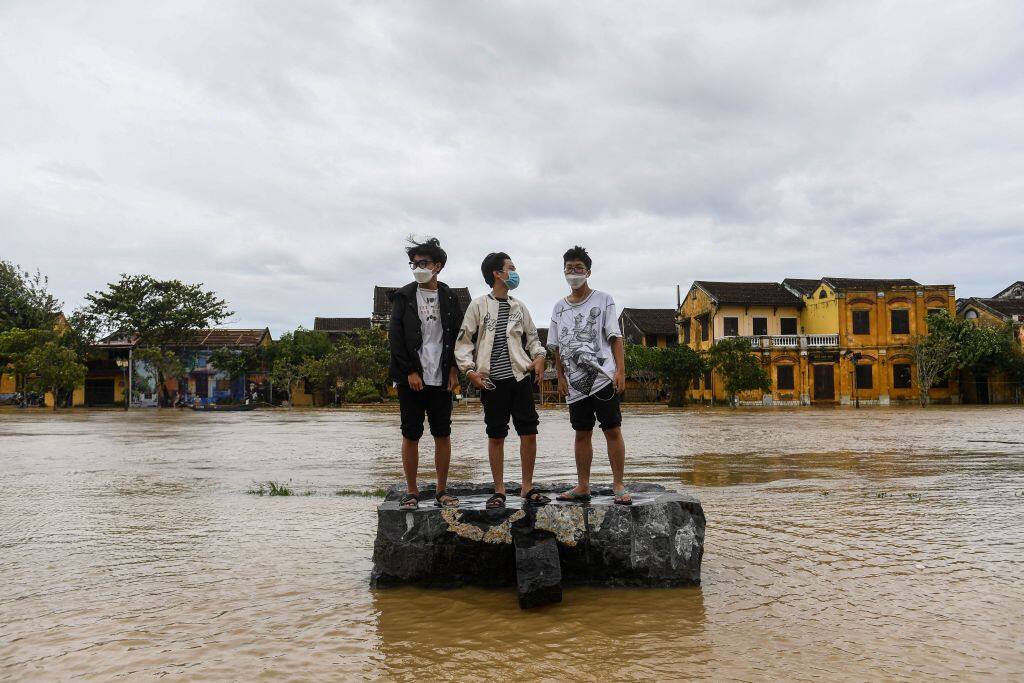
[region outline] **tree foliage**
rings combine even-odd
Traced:
[[[221,372],[225,373],[233,380],[243,377],[260,369],[262,361],[260,351],[255,349],[234,350],[226,347],[222,347],[213,351],[209,358],[208,362]]]
[[[165,348],[169,345],[180,343],[192,330],[205,329],[221,323],[234,313],[227,308],[227,303],[211,291],[204,290],[202,284],[190,284],[177,280],[159,280],[148,275],[122,275],[120,281],[108,284],[107,290],[86,295],[88,313],[96,317],[106,332],[120,338],[136,340],[140,346]]]
[[[693,381],[701,377],[708,368],[705,358],[696,351],[685,345],[664,348],[657,352],[657,359],[655,365],[656,372],[670,390],[670,396],[669,405],[677,406],[685,404],[686,391]]]
[[[737,396],[742,392],[758,390],[765,393],[771,391],[771,380],[769,374],[765,371],[757,357],[751,351],[750,340],[737,337],[722,340],[715,343],[709,354],[710,367],[717,372],[724,382],[724,387],[731,403],[735,404]]]
[[[56,410],[61,391],[71,391],[84,382],[87,372],[86,366],[80,363],[75,352],[58,344],[54,341],[49,341],[41,346],[37,346],[28,353],[24,360],[26,366],[28,381],[27,386],[40,393],[51,392],[53,399],[53,409]]]
[[[0,260],[0,333],[14,328],[31,329],[52,328],[55,319],[61,311],[61,302],[48,291],[48,278],[42,275],[38,270],[33,274],[6,260]]]
[[[34,367],[28,356],[36,349],[58,340],[58,333],[52,329],[38,328],[31,329],[13,328],[0,334],[0,370],[6,369],[14,376],[16,390],[22,394],[22,404],[24,404],[25,393],[28,389],[27,380],[32,373]]]

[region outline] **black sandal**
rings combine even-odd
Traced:
[[[418,504],[420,500],[420,494],[408,493],[400,500],[400,509],[407,510],[414,510],[418,508]]]
[[[550,498],[542,494],[534,488],[532,488],[528,491],[521,494],[521,498],[523,498],[527,504],[540,505],[544,505],[551,502]]]
[[[459,499],[456,497],[446,493],[446,491],[442,490],[435,495],[435,506],[443,508],[456,508],[459,504]],[[445,498],[449,499],[447,503],[443,502]]]
[[[505,494],[495,492],[486,502],[486,509],[500,509],[505,507],[506,498]]]

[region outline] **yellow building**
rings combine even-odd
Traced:
[[[835,334],[806,335],[802,325],[801,316],[804,304],[801,298],[779,283],[695,281],[680,305],[678,319],[680,330],[680,342],[698,351],[709,351],[716,342],[732,337],[741,337],[749,340],[752,352],[758,355],[772,382],[771,393],[748,393],[738,397],[742,403],[758,403],[800,405],[808,402],[809,383],[808,364],[809,354],[836,353],[838,340]],[[723,401],[727,399],[723,383],[716,373],[708,373],[690,389],[690,399]]]
[[[958,301],[957,312],[958,317],[975,322],[975,324],[1000,326],[1010,324],[1014,326],[1017,342],[1024,349],[1024,281],[1017,281],[992,298],[971,298]],[[1021,403],[1022,386],[1013,381],[1002,372],[976,373],[968,371],[964,374],[961,389],[964,402],[981,404],[998,403]]]
[[[749,338],[753,352],[758,355],[773,384],[770,394],[739,396],[741,402],[773,404],[887,404],[919,400],[912,351],[914,338],[927,333],[927,314],[940,308],[955,315],[955,291],[953,285],[922,285],[913,280],[829,278],[816,279],[788,279],[780,283],[760,283],[695,281],[679,309],[680,339],[696,350],[709,350],[715,342],[728,337]],[[725,401],[723,383],[714,375],[703,378],[691,391],[691,399]],[[950,380],[932,388],[929,396],[936,402],[958,402],[957,381]]]
[[[808,334],[838,334],[839,355],[826,357],[810,353],[812,401],[838,400],[841,404],[860,403],[887,405],[893,402],[913,402],[918,400],[919,394],[912,348],[916,338],[927,334],[927,316],[931,311],[944,310],[955,316],[955,289],[953,285],[923,285],[911,279],[863,279],[826,277],[819,280],[787,279],[782,283],[802,298],[804,305],[802,320]],[[959,402],[957,381],[949,380],[931,387],[930,397],[933,402]]]

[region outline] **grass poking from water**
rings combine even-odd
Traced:
[[[273,481],[257,482],[254,486],[245,492],[248,494],[261,496],[265,495],[272,496],[292,496],[297,494],[286,484]],[[313,492],[307,492],[308,495]]]

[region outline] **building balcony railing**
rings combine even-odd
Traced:
[[[839,334],[810,334],[808,335],[776,335],[740,336],[739,338],[749,341],[751,348],[760,349],[780,348],[793,349],[826,348],[837,348],[839,344]],[[720,337],[715,340],[720,341],[731,337]]]

